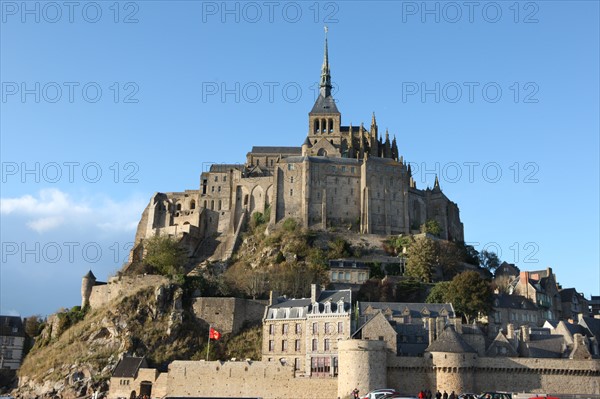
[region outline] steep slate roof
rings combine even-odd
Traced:
[[[486,351],[486,356],[497,356],[496,348],[505,348],[507,353],[504,355],[511,357],[517,357],[518,353],[512,345],[500,330],[497,335],[490,345]]]
[[[586,328],[590,333],[598,339],[600,339],[600,319],[584,316],[579,321],[579,322],[581,326]]]
[[[364,314],[365,311],[369,306],[374,309],[380,309],[385,311],[389,308],[392,312],[392,317],[396,316],[397,317],[403,316],[405,309],[408,309],[410,317],[423,317],[422,310],[426,308],[429,312],[428,317],[439,317],[441,311],[445,310],[448,317],[454,317],[455,315],[452,304],[421,303],[408,303],[386,302],[359,302],[359,310],[360,314]]]
[[[500,265],[495,271],[494,275],[497,277],[502,275],[518,277],[520,273],[520,270],[516,265],[508,263],[504,261],[500,264]]]
[[[232,169],[242,170],[245,166],[238,164],[212,164],[210,167],[210,172],[223,173],[228,172]]]
[[[277,303],[268,306],[266,319],[297,318],[306,317],[313,309],[311,298],[289,299],[280,296],[277,300]],[[343,300],[344,311],[350,311],[351,307],[351,289],[343,290],[327,290],[320,292],[317,301],[320,313],[324,311],[326,303],[330,302],[330,309],[332,313],[338,312],[338,301]]]
[[[335,99],[331,96],[324,97],[320,94],[309,114],[328,114],[339,113],[336,104]]]
[[[426,348],[427,353],[428,352],[462,353],[476,353],[476,350],[466,343],[462,337],[454,330],[453,326],[448,326],[437,339]]]
[[[87,273],[82,277],[85,278],[96,280],[96,278],[94,274],[93,274],[91,270],[89,270],[88,273]]]
[[[532,335],[530,337],[530,341],[521,343],[523,353],[526,357],[545,358],[560,358],[566,348],[565,342],[563,336],[559,335]]]
[[[302,147],[280,146],[253,146],[251,152],[255,154],[298,154],[298,155],[302,154]]]
[[[117,365],[113,373],[112,377],[125,378],[135,378],[139,369],[146,366],[146,362],[144,357],[130,357],[126,356],[121,359]]]
[[[580,334],[585,336],[588,335],[588,329],[578,324],[568,323],[570,322],[561,321],[572,336],[576,334]]]
[[[428,345],[428,332],[422,324],[405,324],[392,322],[397,335],[397,353],[400,355],[404,355],[415,356],[422,355]]]
[[[495,308],[525,309],[528,310],[537,310],[538,308],[534,305],[532,301],[523,296],[514,294],[513,295],[503,294],[494,295],[494,299],[493,303]]]
[[[19,316],[0,316],[0,336],[4,336],[23,337],[25,336],[22,320]]]

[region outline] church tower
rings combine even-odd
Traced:
[[[328,54],[327,28],[325,28],[325,35],[324,58],[321,73],[319,89],[319,95],[312,109],[309,114],[309,126],[308,139],[312,147],[309,151],[310,155],[340,157],[342,141],[341,132],[341,115],[337,108],[335,100],[332,95],[332,88]]]

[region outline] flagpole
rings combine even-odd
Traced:
[[[210,331],[212,327],[210,326],[212,325],[209,325],[208,340],[207,353],[206,357],[206,361],[210,360],[209,359],[210,343]]]

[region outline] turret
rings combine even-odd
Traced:
[[[302,155],[307,157],[308,153],[309,148],[313,145],[311,145],[309,137],[307,136],[303,144],[302,145]]]
[[[391,152],[391,156],[394,160],[398,161],[399,157],[399,153],[398,149],[395,134],[394,137],[392,141]]]
[[[378,129],[376,122],[375,113],[373,112],[369,138],[370,151],[370,155],[374,157],[380,156],[379,155]]]
[[[83,276],[82,280],[81,293],[82,298],[81,307],[84,308],[89,305],[89,302],[92,291],[94,284],[95,286],[96,278],[90,269],[87,274]]]
[[[348,158],[354,158],[354,154],[353,137],[353,127],[351,123],[350,122],[349,129],[349,134],[347,140],[348,147],[347,149],[348,153],[347,154]]]
[[[383,153],[384,158],[392,158],[391,143],[389,137],[389,133],[387,129],[386,130],[385,139]]]

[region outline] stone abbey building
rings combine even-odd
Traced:
[[[254,146],[247,156],[245,164],[228,164],[212,165],[209,171],[201,174],[200,189],[182,192],[156,193],[143,213],[137,232],[133,257],[143,248],[139,245],[144,238],[166,233],[184,240],[190,249],[190,255],[205,259],[212,255],[214,260],[226,258],[230,255],[243,220],[252,213],[269,211],[271,225],[286,218],[295,218],[305,227],[316,229],[335,227],[349,228],[367,234],[395,234],[415,232],[426,220],[435,219],[442,228],[441,239],[464,241],[463,229],[457,204],[449,200],[441,191],[437,177],[433,189],[418,189],[411,175],[411,169],[400,154],[395,137],[391,140],[388,132],[380,134],[374,113],[369,128],[362,126],[343,126],[340,112],[333,97],[327,43],[325,38],[324,59],[321,72],[319,96],[308,116],[308,131],[301,147]]]

